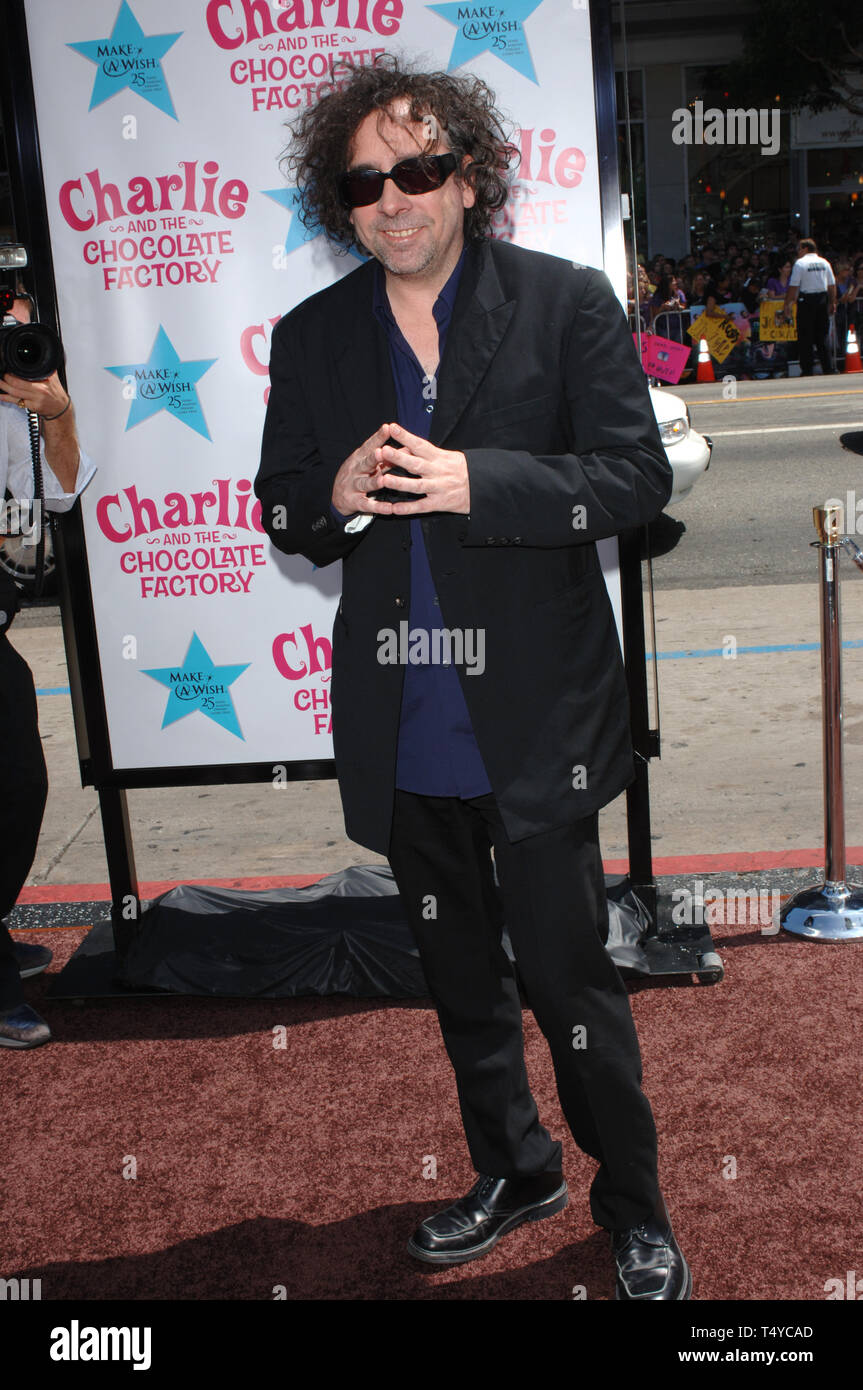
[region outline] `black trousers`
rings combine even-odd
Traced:
[[[809,375],[813,374],[813,356],[816,349],[824,374],[831,374],[832,370],[827,343],[828,326],[827,291],[798,296],[797,307],[797,329],[801,375]]]
[[[0,636],[0,777],[2,781],[0,800],[0,1009],[9,1009],[23,1001],[23,993],[10,935],[2,919],[11,911],[25,882],[35,857],[47,793],[47,773],[38,727],[37,704],[33,679],[29,667],[4,634]]]
[[[626,988],[606,949],[608,917],[596,814],[574,825],[510,843],[491,794],[467,801],[397,792],[389,859],[421,958],[455,1076],[469,1153],[477,1172],[506,1179],[560,1169],[562,1149],[541,1124],[526,1075],[520,998],[512,967],[500,940],[504,919],[530,1006],[550,1048],[561,1106],[575,1142],[600,1164],[589,1194],[593,1219],[607,1229],[628,1229],[649,1216],[658,1196],[656,1131],[650,1105],[641,1088],[641,1059]],[[495,887],[491,857],[492,845],[501,890]]]

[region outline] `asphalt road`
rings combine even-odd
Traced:
[[[726,586],[812,583],[817,577],[816,557],[809,544],[815,537],[811,509],[831,498],[842,500],[849,514],[846,531],[854,535],[851,510],[858,510],[856,542],[863,543],[863,375],[824,376],[737,383],[737,399],[723,399],[721,382],[671,388],[688,403],[694,427],[715,440],[711,464],[690,495],[650,528],[656,589],[707,589]],[[853,493],[853,509],[846,504],[846,493]]]

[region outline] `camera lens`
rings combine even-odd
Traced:
[[[30,381],[43,380],[56,371],[62,362],[62,347],[56,334],[44,324],[32,324],[0,329],[0,366],[3,374],[11,374]]]
[[[40,342],[30,333],[25,330],[23,335],[19,335],[14,346],[14,358],[20,365],[28,368],[36,365],[42,360],[42,350]]]

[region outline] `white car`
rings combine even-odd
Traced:
[[[651,385],[649,391],[660,434],[673,475],[673,491],[667,507],[672,507],[687,496],[698,479],[709,467],[713,445],[711,439],[702,435],[692,428],[689,410],[683,399],[667,389]]]

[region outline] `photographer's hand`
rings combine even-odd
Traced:
[[[40,416],[40,425],[44,439],[46,460],[64,491],[70,493],[74,491],[77,478],[80,456],[75,424],[74,412],[69,395],[63,387],[57,374],[53,373],[50,377],[39,381],[29,381],[10,374],[0,378],[0,399],[14,402],[23,409],[34,411]]]
[[[29,381],[10,374],[0,378],[0,391],[3,399],[10,399],[23,408],[45,417],[57,416],[66,409],[69,398],[60,381],[56,372],[49,377],[38,381]]]

